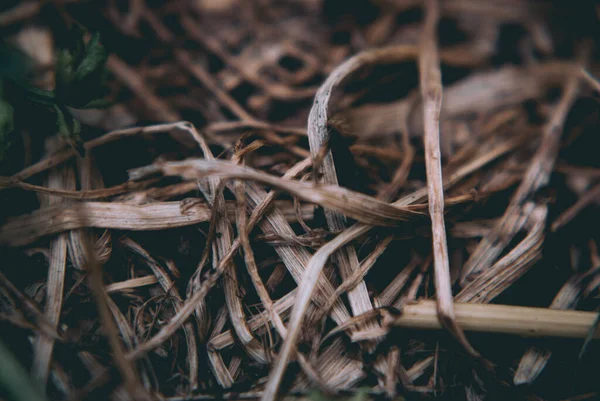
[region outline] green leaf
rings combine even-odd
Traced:
[[[73,44],[71,48],[73,54],[76,59],[78,65],[80,63],[85,47],[84,37],[88,31],[83,26],[76,22],[71,26],[69,33],[70,37],[73,41]]]
[[[10,135],[14,129],[14,111],[11,105],[0,98],[0,161],[3,160],[6,153],[11,144],[9,139]]]
[[[82,155],[84,154],[83,142],[80,136],[82,129],[81,123],[76,119],[73,116],[68,110],[55,106],[54,109],[56,113],[57,123],[57,130],[60,135],[64,137],[68,144],[76,150]]]
[[[98,107],[105,104],[98,100],[106,95],[107,89],[104,85],[106,74],[105,64],[108,58],[108,54],[100,42],[100,37],[98,33],[94,33],[86,44],[82,53],[79,57],[71,53],[71,65],[73,69],[70,81],[65,81],[66,85],[59,86],[57,80],[57,95],[61,100],[61,105],[67,105],[77,109],[93,107]]]
[[[20,363],[1,341],[0,344],[0,370],[0,387],[3,391],[2,392],[8,401],[44,401],[45,398],[37,385],[31,381],[28,374]]]
[[[81,123],[73,117],[71,113],[67,110],[57,106],[55,106],[54,109],[57,115],[57,127],[58,133],[68,139],[72,140],[76,142],[80,140],[79,136],[81,132]]]
[[[69,110],[62,108],[58,106],[54,106],[54,111],[56,111],[56,126],[58,133],[64,137],[70,145],[79,150],[83,143],[80,136],[81,132],[81,123],[75,118],[73,116]]]
[[[57,106],[54,107],[54,108],[57,114],[57,130],[59,134],[63,136],[68,138],[71,134],[71,130],[67,121],[67,119],[64,112]]]
[[[31,102],[46,106],[54,106],[57,101],[55,96],[53,92],[41,89],[24,82],[17,83],[21,86],[25,92],[26,99]]]
[[[56,71],[56,84],[55,93],[60,97],[64,97],[67,92],[68,94],[69,88],[75,79],[74,64],[75,57],[68,49],[62,49],[57,52]]]
[[[100,35],[96,31],[86,45],[83,57],[75,72],[75,80],[80,81],[94,73],[102,70],[108,58],[108,54],[104,47],[100,42]]]
[[[70,138],[74,140],[77,144],[81,144],[81,140],[80,135],[82,130],[82,126],[79,120],[75,119],[69,112],[69,115],[72,121],[72,128],[73,126],[71,133]]]

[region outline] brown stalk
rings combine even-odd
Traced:
[[[336,185],[317,185],[310,183],[288,180],[262,173],[248,167],[237,166],[231,163],[214,160],[193,160],[165,163],[154,166],[143,167],[130,171],[130,177],[137,180],[159,169],[168,175],[176,175],[188,179],[200,179],[207,176],[217,176],[259,181],[287,192],[303,200],[323,206],[338,211],[367,224],[387,226],[400,223],[416,217],[421,214],[406,207],[393,206],[366,195],[343,188]]]
[[[30,184],[9,178],[4,177],[0,177],[0,188],[14,187],[39,193],[73,199],[98,199],[117,195],[128,192],[132,190],[141,189],[146,187],[157,181],[155,179],[139,182],[133,182],[129,181],[119,185],[109,188],[105,188],[93,190],[84,190],[78,191],[52,188]]]
[[[425,158],[426,165],[429,211],[432,223],[432,231],[434,270],[434,278],[437,300],[438,316],[442,325],[450,331],[473,357],[480,358],[479,354],[468,342],[462,331],[456,322],[454,315],[453,303],[444,217],[444,197],[442,180],[439,128],[439,123],[442,100],[442,89],[441,76],[436,41],[436,28],[439,17],[439,6],[436,0],[427,0],[426,5],[426,13],[421,42],[419,60],[420,84],[423,106]]]
[[[229,388],[233,386],[235,379],[235,372],[230,371],[222,357],[218,349],[216,349],[210,345],[213,338],[217,336],[220,331],[222,331],[227,321],[227,311],[226,307],[222,307],[216,317],[212,332],[210,335],[207,350],[209,366],[221,387],[225,388]]]
[[[115,282],[110,284],[105,287],[107,293],[109,294],[113,292],[126,292],[132,289],[145,286],[156,284],[157,280],[156,276],[152,275],[148,275],[144,276],[138,277],[119,282]]]
[[[513,306],[496,304],[490,305],[463,303],[456,303],[456,316],[458,323],[468,331],[511,334],[526,337],[585,338],[588,334],[588,330],[594,323],[597,314],[593,312],[588,312]],[[434,301],[423,300],[405,306],[400,317],[391,319],[390,324],[397,325],[402,327],[424,329],[439,329],[443,328],[437,317],[436,305]],[[600,330],[596,330],[593,338],[600,338]]]
[[[383,254],[393,238],[392,236],[386,236],[376,247],[374,251],[362,262],[360,264],[359,268],[353,272],[350,276],[346,277],[342,283],[335,289],[335,293],[329,299],[327,303],[316,317],[322,316],[327,314],[337,299],[339,297],[346,292],[357,286],[363,279],[376,262],[379,257]]]
[[[182,201],[160,202],[138,205],[115,202],[83,202],[69,205],[59,204],[46,208],[36,210],[30,214],[13,218],[0,227],[0,244],[15,246],[28,245],[45,236],[59,233],[70,230],[88,227],[141,231],[156,230],[188,226],[203,222],[209,221],[211,216],[211,210],[206,203],[197,199],[187,199]],[[297,218],[293,206],[287,201],[275,202],[285,221],[295,222]],[[312,219],[313,212],[311,207],[302,207],[303,218],[308,220]],[[235,212],[233,204],[227,203],[227,214],[233,221]]]
[[[351,74],[370,62],[367,57],[374,54],[364,53],[350,59],[335,69],[317,91],[312,105],[307,124],[307,129],[316,183],[323,182],[333,194],[339,186],[335,163],[332,151],[326,149],[330,138],[327,125],[328,121],[330,102],[333,90],[343,82]],[[338,266],[342,279],[346,279],[359,270],[359,263],[355,248],[351,245],[341,249],[333,255],[334,262]],[[348,290],[348,299],[354,315],[359,315],[373,309],[365,282],[361,279],[354,288]],[[346,211],[340,211],[323,204],[327,226],[333,232],[345,230],[347,226],[346,215],[355,218]],[[279,384],[273,381],[277,379],[269,378],[271,397],[274,397]],[[396,57],[401,59],[407,55],[397,49],[399,51],[388,53],[392,59]],[[359,210],[362,208],[361,215],[366,211],[367,202],[361,200]],[[373,322],[368,322],[363,329],[368,330],[378,326]],[[281,354],[279,363],[285,363]],[[321,159],[320,152],[327,151]],[[262,399],[269,400],[266,394]],[[264,393],[269,395],[269,390]]]
[[[231,131],[239,129],[247,129],[251,128],[258,129],[275,131],[300,136],[306,136],[306,129],[299,127],[290,127],[277,124],[273,124],[265,121],[251,120],[241,120],[243,121],[221,122],[215,122],[210,124],[204,128],[204,132],[215,133],[226,131]]]
[[[44,309],[44,313],[48,320],[55,328],[58,326],[62,308],[67,257],[67,246],[68,238],[67,234],[61,234],[50,242],[50,254],[47,283],[46,286],[46,297]],[[52,356],[54,345],[54,338],[39,334],[34,345],[33,376],[40,382],[42,386],[45,386],[49,375]],[[48,186],[52,188],[65,188],[73,185],[74,181],[74,176],[72,167],[66,166],[52,170],[48,178]],[[62,199],[48,196],[42,196],[41,201],[42,205],[48,206],[62,202]]]
[[[554,61],[534,65],[529,67],[504,67],[487,73],[476,73],[444,89],[444,101],[440,109],[441,121],[452,120],[468,114],[484,114],[513,105],[518,105],[525,100],[539,98],[551,87],[560,85],[567,77],[576,76],[580,66],[571,62],[558,62]],[[424,126],[421,117],[423,106],[422,100],[414,106],[411,97],[400,101],[384,104],[370,104],[339,112],[332,117],[331,123],[346,133],[367,137],[389,135],[397,131],[405,120],[412,135],[421,135]]]
[[[475,251],[471,254],[462,271],[460,281],[464,285],[470,277],[478,272],[483,271],[493,264],[497,257],[508,244],[520,228],[514,221],[514,216],[518,215],[525,202],[540,188],[547,184],[557,156],[559,142],[567,115],[577,97],[579,82],[579,76],[571,76],[565,84],[562,96],[554,111],[551,119],[544,128],[542,140],[517,190],[512,197],[511,201],[502,218],[492,231],[482,239]]]
[[[281,317],[274,308],[273,302],[259,274],[254,257],[254,253],[251,247],[248,235],[247,226],[248,228],[246,213],[243,183],[236,180],[235,184],[236,194],[238,204],[237,223],[238,233],[244,253],[244,259],[246,263],[246,267],[261,301],[273,325],[283,339],[287,334],[287,330]],[[304,372],[310,379],[322,389],[330,391],[327,385],[302,354],[297,353],[297,357]]]
[[[267,363],[268,357],[262,345],[253,335],[247,324],[239,291],[239,285],[237,275],[237,268],[232,259],[229,266],[225,268],[229,273],[222,278],[225,296],[230,319],[236,333],[247,353],[256,361],[263,364]],[[208,180],[208,190],[203,191],[206,198],[211,203],[214,210],[215,228],[219,234],[213,246],[213,267],[216,267],[232,247],[233,239],[233,231],[230,223],[227,219],[224,208],[225,200],[222,192],[216,188],[223,183],[215,176],[210,176]],[[200,146],[206,160],[214,160],[214,157],[208,145],[200,135],[194,135]]]
[[[456,296],[455,300],[459,302],[488,303],[504,291],[528,270],[541,257],[541,249],[545,235],[544,231],[547,214],[547,206],[543,205],[537,206],[528,201],[523,208],[523,215],[518,216],[521,224],[527,227],[528,235],[508,253],[489,268],[481,273],[464,287]]]

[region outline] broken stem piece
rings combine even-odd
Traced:
[[[454,303],[456,322],[466,331],[512,334],[527,337],[551,337],[574,338],[586,338],[589,330],[594,324],[597,316],[596,312],[575,311],[491,304]],[[442,325],[438,319],[435,301],[423,300],[413,304],[408,304],[403,308],[401,316],[395,319],[391,325],[403,327],[425,329],[441,329]],[[593,338],[600,338],[600,330],[597,329]]]

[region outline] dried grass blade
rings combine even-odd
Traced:
[[[432,223],[432,230],[434,270],[434,278],[437,300],[438,316],[443,325],[457,338],[471,356],[479,358],[479,354],[468,342],[464,334],[456,322],[454,314],[444,216],[444,200],[439,131],[439,123],[442,100],[442,89],[441,76],[436,39],[436,28],[439,18],[439,6],[436,0],[429,0],[425,3],[426,9],[425,21],[421,38],[419,60],[420,86],[423,104],[424,138],[427,182],[429,205],[429,211]]]
[[[502,108],[520,104],[524,101],[541,97],[549,87],[560,85],[566,78],[576,75],[580,68],[576,63],[551,61],[528,67],[504,67],[491,72],[476,73],[444,89],[444,101],[441,108],[441,122],[451,120],[469,114],[486,114]],[[410,134],[417,135],[423,133],[423,122],[420,118],[424,104],[420,103],[413,106],[411,97],[394,102],[383,104],[370,104],[342,111],[332,117],[330,123],[345,133],[362,137],[385,136],[398,131],[398,127],[406,121]]]
[[[162,170],[165,174],[181,176],[187,179],[201,179],[208,175],[258,181],[289,193],[305,201],[318,204],[326,208],[338,211],[366,224],[389,226],[415,218],[421,214],[406,207],[393,206],[366,195],[345,189],[341,187],[330,185],[320,185],[284,179],[260,172],[248,167],[237,166],[227,162],[212,160],[187,160],[179,162],[164,163],[151,168],[147,167],[130,171],[130,176],[135,179],[158,169]]]
[[[51,324],[56,328],[59,322],[62,307],[64,292],[64,285],[67,257],[67,234],[61,234],[50,242],[50,254],[48,274],[46,289],[46,300],[44,309],[44,313]],[[45,387],[48,378],[55,339],[41,334],[37,337],[34,347],[34,357],[32,369],[33,369],[32,375]],[[52,170],[48,178],[48,186],[51,188],[68,188],[73,185],[75,179],[73,170],[70,166]],[[40,200],[43,205],[48,206],[62,202],[62,199],[43,195]]]
[[[360,265],[358,269],[353,272],[350,276],[346,277],[342,283],[335,289],[335,292],[332,297],[328,300],[327,304],[323,307],[317,317],[327,314],[337,299],[339,297],[344,293],[354,288],[363,281],[362,280],[373,266],[378,258],[383,254],[393,238],[393,236],[388,236],[381,241],[372,252]],[[372,308],[368,310],[374,309]]]
[[[298,293],[294,307],[288,325],[288,334],[284,341],[275,364],[270,373],[269,378],[262,397],[262,401],[271,401],[275,399],[277,392],[290,357],[295,348],[295,344],[299,334],[303,317],[310,302],[313,293],[321,276],[322,269],[330,256],[336,251],[356,237],[369,231],[370,227],[363,225],[356,225],[341,233],[334,239],[320,248],[313,256],[310,260],[303,275],[298,289]]]
[[[227,321],[227,311],[226,307],[222,307],[217,314],[207,346],[207,350],[209,366],[221,387],[225,388],[229,388],[233,386],[235,379],[235,375],[229,370],[224,361],[220,352],[220,350],[212,346],[211,342],[213,338],[218,337],[218,333],[222,331]],[[233,344],[233,335],[231,335],[231,341]],[[227,331],[230,335],[231,331]]]
[[[527,236],[513,249],[489,268],[480,274],[457,294],[455,298],[456,302],[488,303],[504,291],[526,272],[541,256],[541,249],[545,235],[545,222],[547,215],[547,206],[543,205],[534,207],[532,202],[524,205],[524,210],[528,210],[529,218],[526,223],[528,230]]]
[[[237,220],[238,234],[243,248],[246,267],[261,301],[273,325],[283,339],[287,334],[287,330],[284,325],[281,317],[274,308],[272,300],[260,277],[254,258],[254,254],[250,244],[247,229],[246,212],[244,195],[242,182],[236,181],[235,186],[238,203],[238,216]],[[322,389],[329,389],[318,374],[302,354],[297,353],[297,357],[300,364],[305,373],[310,379]]]
[[[150,285],[157,283],[157,278],[152,275],[147,275],[126,280],[110,284],[105,287],[107,293],[118,292],[125,292],[131,289],[137,288]]]
[[[159,230],[192,225],[210,220],[211,212],[207,204],[196,199],[189,198],[182,201],[161,202],[139,205],[116,202],[82,202],[68,205],[60,204],[36,210],[29,214],[13,218],[0,227],[0,244],[12,246],[21,246],[30,244],[43,237],[71,230],[89,227],[100,228],[139,231]],[[295,222],[297,218],[293,207],[288,201],[277,202],[277,207],[285,221]],[[302,217],[308,220],[312,219],[313,211],[311,207],[302,207]],[[227,203],[227,215],[233,220],[235,212],[233,204]]]
[[[108,295],[105,300],[115,322],[126,349],[130,350],[134,348],[138,341],[134,328],[123,314],[119,308],[111,298]],[[148,358],[144,358],[139,366],[140,374],[140,379],[146,389],[151,389],[152,385],[150,372],[152,371],[152,366]],[[80,355],[80,357],[86,358],[84,356]],[[126,390],[124,394],[128,394]]]
[[[95,245],[94,250],[99,261],[103,263],[111,254],[110,234],[106,232],[102,242],[98,240],[96,233],[86,231],[81,229],[69,231],[69,240],[68,244],[69,254],[74,267],[79,270],[84,271],[86,267],[86,256],[83,244],[82,236],[88,236],[88,241]],[[104,186],[102,178],[95,168],[93,159],[89,151],[83,159],[78,159],[78,169],[80,181],[80,185],[83,191],[94,190],[100,188],[100,192]],[[98,250],[98,245],[102,246]]]
[[[232,325],[246,352],[256,361],[263,364],[268,363],[268,357],[261,343],[254,336],[247,324],[241,297],[239,293],[240,289],[237,274],[237,267],[233,260],[229,260],[230,267],[226,267],[227,273],[222,279],[226,303]],[[232,249],[233,237],[233,230],[230,223],[227,219],[225,208],[225,201],[221,187],[225,187],[217,177],[210,176],[208,180],[208,189],[200,187],[213,209],[213,220],[210,225],[215,224],[218,234],[213,245],[213,267],[217,266]],[[213,162],[214,157],[208,145],[202,136],[194,132],[193,136],[199,144],[206,159]]]
[[[159,124],[142,127],[136,127],[111,131],[99,137],[83,143],[83,148],[87,151],[99,146],[127,137],[136,136],[142,134],[168,133],[176,129],[186,131],[190,124],[186,122],[176,122],[178,123]],[[21,181],[54,167],[77,155],[77,151],[63,143],[62,148],[56,149],[39,161],[25,168],[18,173],[14,174],[10,179]]]
[[[308,268],[309,261],[311,257],[307,250],[302,246],[284,244],[273,247],[286,266],[293,278],[297,283],[301,284],[304,273]],[[275,209],[269,212],[265,219],[260,222],[259,225],[264,234],[276,233],[282,235],[293,235],[294,232],[287,222],[283,220],[279,211]],[[320,274],[315,295],[311,300],[318,307],[325,304],[334,291],[332,286],[328,279],[322,274]],[[257,186],[250,183],[246,183],[246,205],[249,210],[259,206],[263,199],[267,198],[269,195]],[[334,321],[339,324],[351,319],[344,305],[338,299],[331,310],[331,316]],[[335,361],[342,361],[352,366],[351,360],[342,354],[338,354]],[[352,375],[348,377],[356,378],[360,376]],[[321,367],[325,369],[327,365]],[[250,219],[252,222],[252,215]]]
[[[319,367],[319,372],[323,380],[333,389],[348,389],[365,377],[362,362],[347,356],[344,342],[338,339],[332,343],[332,345],[322,352],[317,358],[314,364]],[[293,385],[292,390],[306,389],[312,383],[307,383],[306,380],[300,379]]]
[[[282,317],[282,321],[287,317],[287,313],[294,305],[297,292],[297,289],[294,289],[278,300],[273,302],[273,311]],[[208,347],[212,349],[220,350],[233,345],[234,343],[234,337],[230,330],[228,330],[214,336],[209,342]],[[251,318],[248,323],[251,329],[258,334],[262,334],[262,331],[266,330],[265,326],[265,322],[268,322],[269,318],[269,312],[265,310]]]
[[[415,254],[411,259],[408,264],[408,265],[403,268],[385,288],[377,298],[379,304],[383,306],[389,306],[397,297],[404,286],[405,286],[413,272],[417,267],[421,261],[419,257]]]
[[[206,205],[202,204],[187,205],[183,202],[167,202],[137,206],[120,203],[88,202],[66,205],[56,205],[34,211],[30,214],[13,219],[0,227],[0,243],[14,246],[25,245],[31,243],[44,236],[75,229],[89,227],[134,230],[153,230],[184,226],[207,221],[210,217],[210,211]]]
[[[521,359],[513,379],[514,385],[527,384],[533,383],[545,367],[552,355],[552,351],[548,349],[541,349],[537,347],[530,347],[525,353]],[[563,310],[574,309],[582,291],[582,276],[579,274],[575,274],[563,285],[553,300],[549,308]]]
[[[307,133],[316,176],[329,188],[339,188],[335,162],[331,150],[327,150],[322,160],[320,155],[326,148],[329,138],[328,126],[330,102],[334,89],[350,76],[354,72],[366,65],[378,62],[387,57],[401,59],[407,57],[406,49],[401,50],[397,48],[386,54],[387,49],[362,53],[344,62],[333,71],[317,91],[309,115],[307,125]],[[352,277],[353,273],[359,270],[359,263],[355,248],[351,245],[341,249],[332,256],[338,268],[343,281]],[[348,300],[354,315],[359,315],[374,309],[364,280],[360,279],[355,287],[347,291]],[[365,223],[370,223],[331,206],[322,205],[324,209],[325,216],[329,230],[339,232],[347,228],[346,215]],[[359,214],[366,214],[367,210],[371,208],[371,204],[361,200],[359,207]],[[365,331],[374,328],[377,324],[369,321],[364,327]],[[386,202],[381,202],[382,209],[388,205]],[[408,52],[408,57],[412,56],[412,52]],[[333,193],[333,189],[328,189]]]
[[[519,225],[514,221],[514,216],[519,214],[521,209],[530,196],[543,186],[547,184],[557,156],[559,143],[562,131],[568,112],[577,98],[579,83],[579,76],[571,76],[565,84],[562,96],[552,115],[551,119],[545,127],[541,142],[518,188],[512,197],[509,205],[499,222],[490,233],[483,238],[475,250],[470,256],[461,273],[460,283],[465,284],[470,276],[487,269],[493,264],[498,256],[519,230]]]
[[[4,177],[0,177],[0,189],[12,187],[44,194],[58,196],[71,199],[98,199],[122,194],[130,191],[145,188],[157,180],[150,180],[139,182],[135,182],[129,181],[119,185],[109,188],[105,188],[92,190],[90,189],[78,191],[61,189],[50,188],[31,184],[11,178]]]

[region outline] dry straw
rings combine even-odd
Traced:
[[[30,364],[32,377],[47,388],[48,397],[75,400],[89,398],[191,400],[223,398],[276,400],[285,393],[302,398],[310,388],[331,395],[367,388],[367,394],[392,398],[417,392],[433,396],[458,389],[471,399],[485,399],[491,389],[543,380],[542,370],[562,348],[544,338],[596,339],[600,259],[595,232],[600,173],[596,161],[581,161],[597,121],[598,64],[592,53],[597,37],[576,40],[565,34],[569,18],[556,18],[555,4],[534,2],[423,1],[362,1],[373,13],[373,20],[350,15],[343,24],[330,16],[350,12],[334,2],[230,1],[234,8],[217,11],[212,1],[175,2],[159,6],[133,0],[126,12],[112,3],[92,6],[108,31],[110,88],[117,105],[105,110],[73,111],[106,134],[85,133],[85,158],[63,141],[51,140],[41,156],[37,137],[23,129],[24,162],[0,178],[0,194],[8,216],[0,221],[0,245],[9,255],[18,255],[32,273],[23,274],[7,262],[0,269],[0,320],[9,333],[25,333],[31,347],[16,356]],[[14,43],[27,43],[29,18],[46,19],[39,5],[23,3],[0,13],[0,27],[19,33]],[[86,24],[70,0],[46,5],[71,22]],[[144,40],[142,59],[110,39]],[[528,337],[526,344],[514,345],[499,357],[497,340]],[[506,27],[519,26],[523,38],[504,45]],[[535,386],[510,394],[538,400]],[[449,28],[460,31],[465,40],[449,43]],[[471,332],[499,333],[507,336],[478,336],[476,350]],[[158,124],[124,128],[132,121],[153,121]]]

